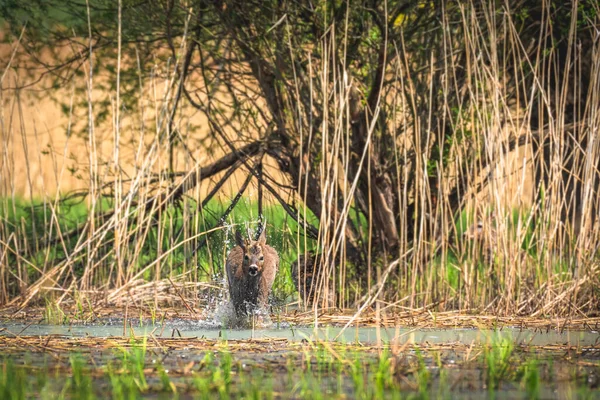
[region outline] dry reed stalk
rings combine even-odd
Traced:
[[[600,44],[593,41],[588,59],[578,47],[577,8],[571,8],[563,70],[557,50],[546,45],[552,34],[545,25],[539,43],[524,43],[511,9],[497,9],[495,3],[469,2],[445,6],[439,25],[441,41],[432,43],[428,54],[419,54],[410,35],[383,41],[382,88],[363,115],[355,107],[369,100],[353,66],[346,63],[349,27],[328,30],[307,54],[298,53],[290,34],[286,50],[294,61],[308,66],[302,74],[294,69],[283,99],[291,112],[283,121],[298,134],[300,159],[296,188],[300,206],[292,210],[298,222],[307,217],[311,190],[317,191],[320,222],[316,242],[322,267],[316,281],[314,324],[324,321],[317,307],[331,304],[331,288],[339,308],[347,307],[353,297],[375,305],[383,321],[387,311],[437,304],[438,309],[476,310],[501,314],[592,316],[597,299],[597,261],[600,237],[598,183],[600,78]],[[164,278],[192,271],[195,281],[205,278],[193,267],[200,261],[196,250],[208,231],[202,205],[197,213],[186,194],[193,186],[195,199],[200,199],[201,164],[184,142],[185,124],[176,118],[185,77],[180,72],[194,40],[186,30],[192,14],[186,14],[185,33],[173,46],[176,62],[166,75],[153,74],[144,84],[140,66],[140,123],[129,154],[135,162],[134,174],[125,180],[124,166],[129,161],[125,144],[130,138],[122,113],[121,80],[122,57],[120,1],[116,88],[114,95],[112,138],[105,138],[95,119],[97,95],[91,18],[87,2],[89,58],[84,65],[87,103],[87,161],[89,217],[84,227],[71,232],[59,221],[60,195],[44,199],[41,207],[48,214],[28,228],[24,219],[16,227],[0,226],[0,304],[25,305],[46,295],[49,288],[62,294],[59,299],[74,298],[73,292],[104,290],[110,302],[128,301],[126,293],[143,279],[154,282],[154,293],[135,295],[136,302],[149,295],[156,306],[164,299]],[[3,215],[17,212],[15,171],[20,168],[13,155],[22,152],[28,192],[34,194],[37,164],[41,164],[42,145],[28,141],[22,95],[17,91],[12,98],[12,115],[2,117],[2,192],[10,195],[3,201]],[[201,97],[188,99],[208,114],[206,118],[219,144],[233,147],[233,138],[247,126],[223,110],[235,103],[211,97],[217,89],[205,74]],[[386,232],[374,223],[379,215],[388,215],[376,177],[384,162],[392,172],[394,197],[402,214],[395,229]],[[476,244],[461,236],[463,214],[488,215],[492,209],[497,217],[481,237],[492,255],[486,258]],[[268,191],[268,172],[248,162],[253,153],[236,161]],[[588,60],[592,71],[588,89],[558,78],[562,75],[580,78]],[[301,222],[295,239],[296,251],[309,248],[310,226]],[[569,122],[569,98],[587,99],[579,121]],[[368,128],[359,152],[352,146],[358,119]],[[391,243],[376,258],[374,246],[383,231]],[[353,242],[364,257],[350,265],[346,260]],[[393,146],[393,160],[377,160],[381,146]],[[208,247],[210,274],[223,258]],[[256,98],[255,87],[246,85],[235,94],[243,98]],[[271,132],[267,116],[255,123],[258,132]],[[54,176],[61,181],[66,164],[54,162]],[[389,261],[408,254],[409,258],[388,272]],[[285,201],[285,189],[274,189],[270,196]],[[74,114],[74,93],[70,98],[69,132]],[[153,129],[145,125],[152,106],[155,120]],[[389,143],[380,139],[380,124],[390,135]],[[247,73],[247,66],[234,64],[230,71]],[[303,118],[322,108],[319,121]],[[173,174],[181,158],[186,174]],[[106,156],[102,142],[110,142],[111,156]],[[298,99],[307,93],[310,110]],[[448,143],[444,139],[451,129],[456,139]],[[156,251],[155,259],[147,261],[149,247]],[[531,178],[539,164],[543,177]],[[23,35],[15,43],[9,67]],[[68,137],[61,156],[67,159]],[[3,72],[0,86],[6,82],[8,68]],[[528,121],[539,119],[537,131]],[[541,20],[550,27],[550,13]],[[106,202],[111,202],[112,212],[105,212]],[[174,151],[174,139],[183,145]],[[0,100],[8,93],[0,88]],[[548,166],[538,161],[547,156]],[[318,169],[318,181],[311,174]],[[207,55],[200,52],[201,64]]]
[[[214,351],[215,347],[226,349],[229,353],[256,354],[279,351],[307,351],[316,350],[318,346],[322,347],[335,358],[345,363],[351,362],[341,358],[341,351],[358,351],[365,355],[378,353],[384,346],[349,343],[337,343],[315,338],[308,343],[297,342],[279,338],[257,338],[250,340],[233,340],[186,338],[157,337],[152,335],[145,345],[147,349],[162,351],[166,349],[199,352]],[[52,335],[47,338],[37,336],[17,335],[0,336],[0,342],[9,354],[17,354],[27,350],[34,352],[54,353],[57,360],[65,353],[69,352],[76,346],[84,354],[96,351],[134,348],[141,345],[129,337],[100,338],[96,337],[75,338],[58,335]],[[405,350],[430,352],[451,351],[468,356],[473,350],[481,350],[488,344],[469,345],[457,343],[413,343],[407,340],[402,346]],[[570,354],[579,356],[585,352],[578,346],[558,344],[554,345],[536,345],[516,346],[514,351],[530,353],[545,352],[552,355]],[[584,350],[593,353],[598,350],[598,346],[590,346]],[[589,361],[577,359],[584,364]]]

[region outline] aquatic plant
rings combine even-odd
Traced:
[[[219,356],[220,362],[218,366],[213,366],[212,370],[213,376],[213,382],[217,389],[221,397],[224,398],[229,395],[232,381],[232,374],[233,358],[231,352],[226,349],[219,350]]]
[[[572,357],[566,362],[557,351],[547,353],[540,347],[506,346],[511,337],[499,332],[490,336],[487,343],[476,346],[437,344],[406,345],[400,350],[386,344],[382,347],[315,340],[299,343],[265,339],[246,341],[202,340],[194,338],[155,338],[151,341],[120,337],[106,339],[92,338],[54,338],[46,343],[50,365],[22,354],[17,357],[23,364],[5,358],[0,363],[0,398],[31,398],[43,393],[48,398],[64,397],[87,399],[104,396],[116,399],[135,399],[143,396],[172,397],[180,396],[202,399],[223,398],[268,398],[284,395],[295,398],[351,398],[366,399],[393,398],[425,399],[430,398],[448,399],[460,394],[465,387],[477,396],[486,394],[481,389],[489,391],[488,396],[493,397],[495,388],[512,387],[517,395],[538,398],[543,386],[548,385],[554,390],[559,380],[559,390],[590,399],[600,393],[595,385],[595,375],[598,369],[596,360],[590,354],[573,352]],[[39,337],[0,337],[0,346],[11,354],[29,343],[38,351]],[[478,371],[479,380],[464,382],[461,368]],[[561,365],[558,369],[561,379],[555,379],[550,366],[553,362]],[[81,353],[64,357],[75,345]],[[559,372],[565,365],[575,373]],[[458,355],[465,352],[465,361],[460,361]]]
[[[214,361],[213,353],[207,351],[200,363],[198,371],[194,371],[192,380],[192,384],[198,393],[197,398],[206,399],[211,399],[212,381],[212,365]],[[209,371],[211,373],[206,373],[205,371]]]
[[[374,374],[375,388],[375,394],[377,398],[381,398],[385,397],[385,392],[390,389],[394,387],[394,383],[392,363],[391,355],[387,346],[379,355],[376,362],[375,370]]]
[[[442,359],[441,353],[435,350],[432,355],[439,372],[439,376],[438,389],[436,396],[439,399],[447,399],[451,398],[450,393],[450,388],[448,385],[448,370],[444,366]]]
[[[0,398],[14,400],[24,400],[26,397],[28,385],[26,380],[27,376],[25,369],[14,364],[13,360],[4,358],[0,367]]]
[[[362,357],[359,353],[355,353],[353,357],[352,363],[350,364],[351,378],[353,384],[354,394],[356,398],[364,398],[365,394],[365,385],[364,370],[363,365],[361,361]]]
[[[106,373],[108,374],[115,396],[123,396],[123,398],[134,398],[139,394],[148,390],[149,386],[147,382],[145,370],[146,362],[147,338],[143,337],[141,341],[134,338],[130,339],[132,346],[128,348],[124,347],[119,347],[116,353],[118,360],[107,363]]]
[[[156,370],[159,376],[160,382],[161,382],[162,390],[166,392],[177,393],[177,389],[174,383],[172,382],[168,372],[160,362],[156,367]]]
[[[69,359],[71,368],[71,377],[66,384],[67,389],[73,399],[88,400],[95,399],[92,378],[90,375],[90,371],[87,367],[87,362],[80,354],[72,354]]]
[[[491,337],[491,342],[484,346],[484,359],[486,368],[485,371],[486,383],[490,391],[498,389],[501,383],[509,374],[513,367],[511,364],[511,357],[513,353],[514,344],[511,338],[505,336],[497,332]]]
[[[521,386],[525,389],[528,399],[533,399],[535,400],[540,398],[540,390],[541,386],[540,369],[539,361],[536,359],[530,359],[525,362],[520,368],[521,382]]]
[[[110,384],[110,389],[112,394],[112,398],[116,400],[119,399],[128,399],[130,400],[137,399],[143,391],[141,389],[143,386],[137,378],[133,375],[129,369],[122,369],[118,366],[110,362],[106,366],[106,371]]]
[[[55,299],[46,298],[46,304],[44,310],[43,317],[44,321],[48,324],[60,325],[63,324],[68,324],[69,320],[67,316],[63,311]]]

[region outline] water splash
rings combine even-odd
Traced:
[[[206,306],[200,318],[197,323],[198,327],[208,329],[213,329],[232,328],[236,329],[243,328],[269,328],[273,327],[273,323],[270,317],[268,310],[262,309],[257,309],[250,312],[248,317],[238,317],[232,304],[229,297],[226,279],[222,277],[218,279],[214,280],[213,284],[221,289],[207,295],[206,302]]]
[[[225,272],[223,267],[223,276],[219,275],[213,276],[213,285],[219,288],[206,294],[205,301],[206,306],[198,322],[199,327],[210,329],[231,328],[268,328],[273,326],[268,310],[259,309],[253,311],[249,317],[245,318],[238,318],[229,297],[227,281],[225,277]],[[223,223],[223,247],[228,253],[236,244],[234,238],[236,227],[240,226],[245,235],[247,231],[252,237],[256,237],[256,235],[261,228],[263,221],[261,218],[250,218],[240,225],[235,223],[234,219],[230,216],[229,221]]]

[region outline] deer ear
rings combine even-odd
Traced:
[[[241,231],[237,230],[236,229],[235,236],[235,240],[237,245],[243,249],[245,249],[246,245],[244,239],[243,239]]]
[[[266,244],[266,223],[263,227],[262,231],[257,241],[261,244],[263,245]]]

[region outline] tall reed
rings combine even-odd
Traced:
[[[361,311],[374,306],[378,314],[403,310],[462,310],[540,316],[596,313],[598,309],[599,177],[600,42],[580,26],[599,27],[599,9],[593,4],[566,6],[561,44],[553,43],[553,7],[543,8],[537,37],[524,26],[532,17],[518,3],[472,2],[417,6],[382,5],[357,40],[352,13],[365,10],[349,7],[344,27],[325,22],[326,29],[310,43],[303,42],[292,13],[281,15],[253,43],[231,21],[245,5],[210,9],[228,46],[201,39],[199,10],[181,7],[181,36],[170,39],[167,53],[158,50],[151,70],[123,53],[134,48],[122,41],[122,4],[118,2],[117,46],[110,58],[99,58],[88,8],[87,55],[69,90],[57,91],[66,107],[64,142],[55,132],[31,123],[30,95],[21,88],[18,57],[11,57],[2,74],[1,154],[0,305],[23,306],[48,298],[76,302],[81,294],[113,304],[179,302],[182,298],[197,300],[207,281],[220,274],[235,222],[251,221],[251,229],[266,219],[283,253],[281,287],[291,292],[287,271],[297,255],[312,250],[317,261],[315,308],[332,304]],[[261,42],[274,34],[277,57],[266,56],[255,65],[250,59],[272,49]],[[111,65],[115,75],[96,75],[102,61]],[[19,54],[22,38],[15,38],[10,54]],[[77,188],[67,180],[68,172],[81,178]],[[478,235],[463,235],[479,222],[482,228]],[[269,78],[271,60],[280,72]],[[137,78],[124,80],[133,65]]]

